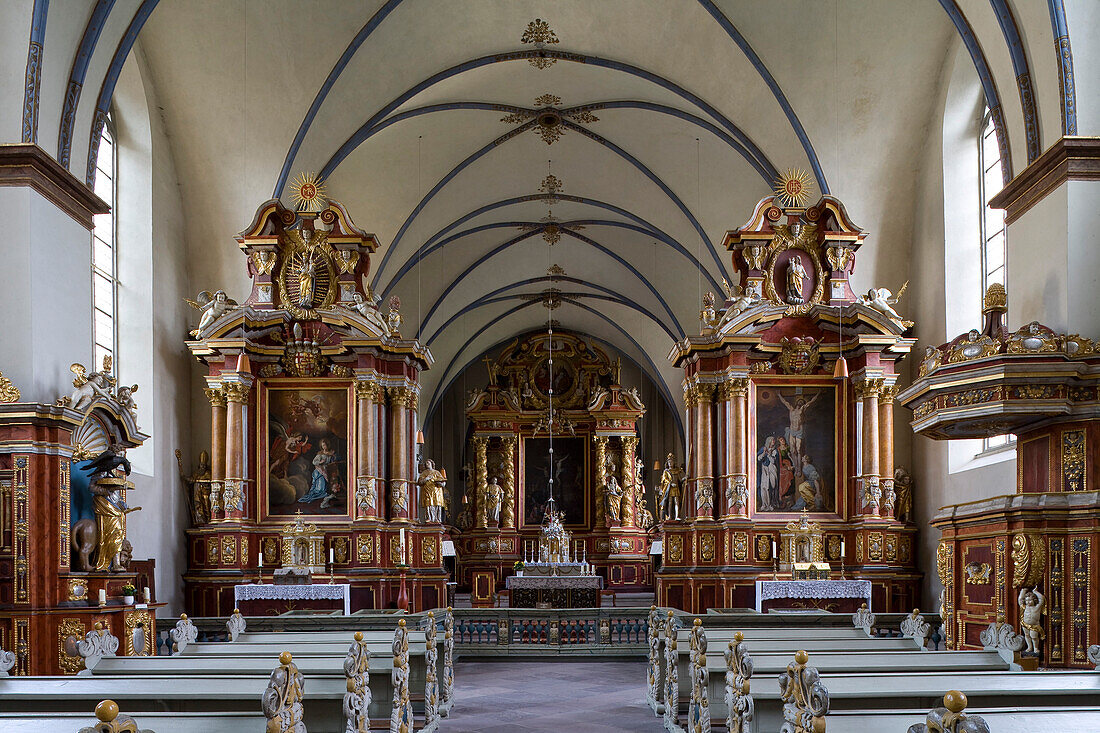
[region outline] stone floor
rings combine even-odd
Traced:
[[[645,662],[550,661],[456,662],[456,702],[450,716],[442,721],[441,729],[449,733],[471,732],[498,733],[509,731],[551,731],[561,733],[662,731],[664,727],[645,702]]]

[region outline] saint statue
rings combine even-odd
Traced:
[[[661,504],[660,512],[662,519],[679,519],[681,495],[681,485],[683,478],[683,471],[676,466],[673,454],[669,453],[666,458],[665,465],[661,475],[658,490]]]
[[[786,302],[796,305],[804,304],[805,300],[803,296],[803,291],[807,273],[802,263],[801,255],[795,254],[788,260]]]
[[[416,482],[421,492],[421,505],[425,510],[428,522],[437,523],[443,523],[444,489],[446,480],[440,471],[436,470],[433,460],[427,459],[424,463]]]
[[[211,465],[208,451],[204,450],[200,452],[198,465],[194,473],[189,476],[185,475],[182,460],[182,453],[178,448],[175,452],[180,476],[186,488],[194,526],[202,526],[210,521],[210,511],[209,490],[211,479]]]
[[[299,308],[308,309],[312,307],[316,285],[316,272],[317,264],[312,246],[306,253],[304,261],[298,274],[299,288]]]
[[[121,492],[127,487],[126,477],[130,472],[130,462],[125,458],[123,445],[114,443],[86,467],[92,470],[89,489],[92,495],[97,534],[96,571],[116,571],[122,569],[117,559],[126,539],[125,518],[127,514],[141,509],[128,507]]]
[[[623,488],[618,482],[616,477],[611,475],[605,487],[605,496],[607,504],[607,517],[609,526],[613,523],[619,523],[621,514],[622,500],[624,492]]]
[[[487,486],[485,498],[486,500],[486,515],[490,526],[495,527],[499,526],[500,514],[503,496],[503,488],[499,485],[497,477],[493,476],[490,480]]]

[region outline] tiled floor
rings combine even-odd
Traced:
[[[563,733],[663,731],[663,726],[645,702],[645,662],[582,662],[548,660],[544,662],[457,662],[455,666],[456,688],[455,706],[449,717],[441,721],[440,730],[449,733],[471,732],[490,733],[545,731]]]

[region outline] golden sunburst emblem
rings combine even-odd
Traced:
[[[804,208],[810,199],[810,191],[813,185],[813,180],[807,172],[801,169],[788,168],[785,172],[780,174],[775,184],[774,192],[784,206]]]
[[[323,210],[327,204],[323,180],[314,173],[300,173],[293,181],[290,187],[292,200],[298,212],[317,213]]]

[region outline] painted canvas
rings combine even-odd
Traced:
[[[348,515],[348,394],[346,389],[329,389],[275,388],[268,391],[268,455],[267,498],[269,515],[293,515],[300,509],[305,515]]]
[[[808,512],[836,512],[835,469],[835,387],[786,387],[756,385],[756,512]]]
[[[557,510],[565,512],[565,525],[583,525],[586,520],[585,502],[586,452],[586,440],[580,437],[555,438],[553,442],[554,452],[552,457],[549,452],[549,439],[540,437],[524,439],[524,484],[523,523],[528,526],[541,524],[550,492],[549,478],[554,477],[553,494]]]

